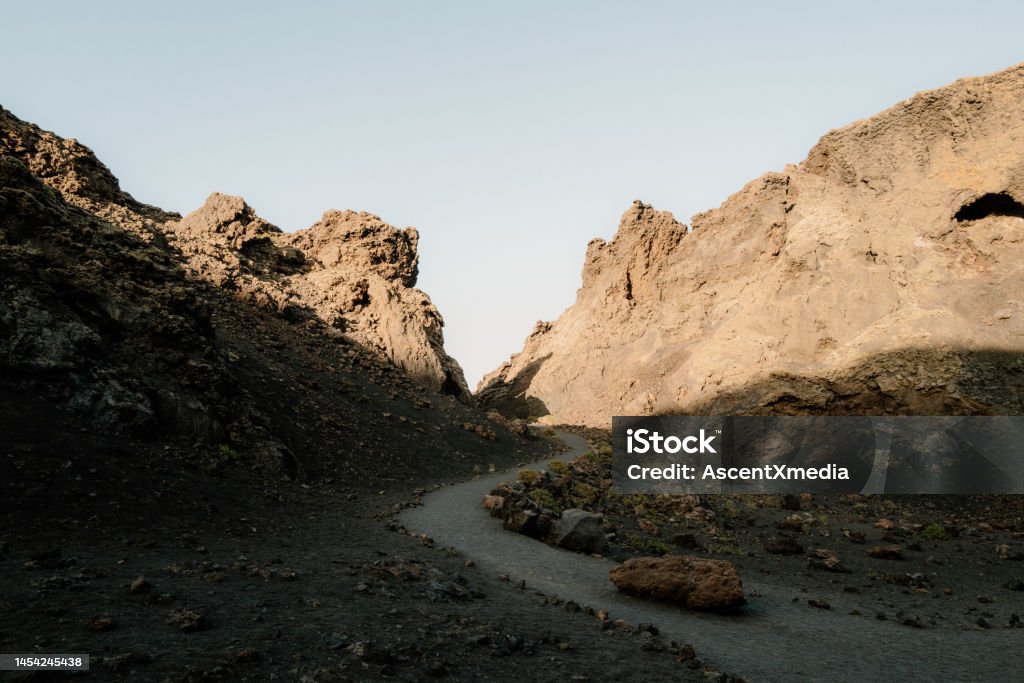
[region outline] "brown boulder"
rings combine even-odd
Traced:
[[[869,556],[879,559],[899,560],[903,559],[902,548],[899,544],[889,544],[891,545],[874,546],[867,549],[866,552]]]
[[[609,571],[609,578],[620,591],[640,597],[669,602],[692,609],[705,610],[725,610],[745,604],[740,576],[731,562],[687,556],[667,555],[662,557],[643,557],[630,559]]]

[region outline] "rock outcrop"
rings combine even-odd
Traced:
[[[276,311],[292,322],[324,324],[328,334],[358,343],[405,370],[411,376],[436,391],[468,401],[469,393],[460,365],[443,350],[443,318],[426,294],[414,287],[418,273],[417,232],[413,227],[401,230],[384,223],[379,217],[365,212],[327,211],[319,222],[300,232],[286,233],[258,216],[241,197],[212,194],[203,206],[182,219],[165,223],[168,239],[188,257],[191,272],[257,306]]]
[[[469,401],[469,394],[460,365],[444,351],[442,317],[425,293],[415,288],[418,266],[416,229],[395,229],[368,212],[328,211],[319,222],[305,230],[288,234],[258,216],[241,198],[213,193],[201,208],[184,217],[139,202],[121,190],[115,175],[85,146],[30,125],[0,107],[0,154],[22,161],[32,177],[58,191],[62,200],[152,243],[172,247],[185,256],[188,272],[250,303],[282,315],[291,322],[325,326],[327,333],[363,345],[433,390]]]
[[[1024,65],[995,74],[963,80],[913,97],[880,114],[826,134],[802,163],[754,180],[716,209],[693,217],[690,231],[671,215],[637,201],[625,212],[614,240],[590,242],[575,304],[553,323],[539,323],[520,353],[481,381],[477,395],[482,404],[514,417],[544,417],[548,421],[607,426],[612,415],[660,414],[855,413],[1021,413],[1024,382],[1024,306],[1020,288],[1024,262]]]

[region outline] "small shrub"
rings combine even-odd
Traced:
[[[540,473],[534,470],[527,469],[523,469],[518,471],[518,480],[528,485],[536,482],[540,475]]]
[[[576,482],[573,487],[573,491],[577,499],[586,503],[595,503],[599,498],[599,493],[594,487],[584,482]]]
[[[548,466],[548,469],[552,472],[559,475],[565,475],[569,473],[569,468],[567,464],[563,462],[559,461],[551,461]]]
[[[629,547],[638,551],[645,552],[651,552],[663,555],[671,553],[671,548],[664,542],[658,539],[648,539],[631,534],[627,536],[625,544]]]
[[[529,498],[540,507],[553,510],[557,509],[557,504],[553,495],[545,489],[535,489],[528,494]]]
[[[922,530],[921,534],[924,538],[932,540],[947,540],[950,536],[942,524],[930,524]]]
[[[708,549],[708,553],[718,555],[722,555],[745,556],[747,552],[736,546],[724,544],[710,546]]]

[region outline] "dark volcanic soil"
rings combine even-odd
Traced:
[[[643,657],[644,639],[623,632],[607,635],[592,616],[566,612],[424,540],[399,533],[390,518],[428,486],[539,458],[550,446],[527,438],[523,426],[479,411],[454,387],[414,376],[389,360],[388,351],[362,343],[294,298],[255,297],[241,285],[255,278],[273,292],[298,266],[316,270],[295,251],[252,234],[224,258],[235,263],[230,272],[198,273],[205,264],[188,260],[172,227],[178,217],[135,202],[85,146],[39,130],[0,110],[0,653],[92,655],[89,674],[2,673],[4,679],[172,680],[419,680],[445,676],[453,680],[600,680],[631,676],[638,661],[657,678],[690,674],[693,658]],[[367,291],[391,304],[393,341],[408,341],[426,316],[432,337],[407,352],[438,353],[440,319],[424,295],[409,289],[374,289],[371,282],[351,306],[364,307]],[[389,265],[387,248],[339,232],[328,236],[355,261],[415,269],[414,254]],[[248,234],[245,211],[189,248],[224,256],[222,228]]]
[[[413,485],[366,477],[309,486],[287,479],[272,482],[229,463],[207,471],[162,458],[144,442],[125,440],[115,444],[68,427],[68,418],[29,394],[0,404],[2,422],[15,427],[0,453],[0,477],[4,490],[0,544],[0,652],[89,653],[94,659],[89,674],[5,674],[15,680],[82,678],[89,680],[371,680],[390,676],[398,680],[611,680],[632,678],[639,666],[655,679],[701,677],[670,654],[641,651],[647,640],[625,631],[605,632],[596,618],[548,604],[547,599],[467,564],[457,554],[391,530],[393,513],[415,495]],[[392,478],[427,485],[441,478],[418,469]],[[510,465],[510,453],[476,458],[482,467]]]

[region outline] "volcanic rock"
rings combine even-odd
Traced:
[[[2,180],[0,188],[16,188],[34,181],[56,190],[50,200],[40,200],[35,190],[0,201],[5,231],[13,242],[32,235],[34,224],[49,225],[55,202],[73,206],[140,237],[144,242],[165,248],[169,245],[183,256],[190,274],[294,323],[317,322],[340,337],[364,346],[433,390],[469,401],[469,393],[460,366],[443,350],[443,319],[426,294],[414,287],[418,271],[417,232],[414,228],[400,230],[365,212],[328,210],[317,224],[290,235],[261,218],[239,197],[213,193],[202,207],[185,217],[140,203],[122,190],[112,172],[85,146],[27,123],[0,107],[0,152],[6,164],[18,164],[20,172],[10,165],[4,174],[22,173],[17,182]],[[67,364],[68,354],[97,341],[74,322],[51,321],[38,312],[24,321],[22,339],[33,338],[42,348],[33,357],[42,364]],[[136,319],[145,311],[112,301],[110,314]],[[42,336],[32,329],[52,330]]]
[[[705,610],[725,610],[745,604],[740,576],[732,563],[724,560],[707,559],[691,556],[666,555],[661,557],[645,557],[633,558],[609,571],[609,577],[620,591],[640,597],[669,602],[692,609]]]
[[[601,553],[606,545],[603,515],[573,508],[565,510],[561,513],[561,517],[554,522],[552,529],[552,540],[556,546],[579,552],[588,553]]]
[[[369,481],[368,473],[394,470],[406,458],[461,475],[467,466],[449,455],[478,446],[480,432],[466,433],[460,425],[471,423],[500,447],[518,438],[469,403],[460,369],[442,350],[441,318],[423,293],[413,288],[418,263],[415,229],[396,230],[369,214],[330,211],[314,228],[289,236],[258,216],[241,198],[213,194],[202,209],[185,218],[141,203],[122,191],[112,173],[84,145],[39,129],[0,107],[0,403],[12,434],[28,413],[74,434],[116,437],[134,461],[159,450],[159,462],[180,461],[207,473],[243,468],[305,482],[328,476],[336,480]],[[121,438],[145,441],[131,446]]]
[[[163,224],[173,242],[188,258],[193,273],[253,304],[278,312],[294,322],[317,320],[343,337],[370,349],[434,390],[468,400],[469,394],[460,365],[443,351],[443,320],[425,293],[414,287],[418,272],[418,232],[413,228],[398,230],[370,213],[332,210],[310,228],[288,235],[258,216],[242,198],[213,193],[202,207],[179,220]]]
[[[988,76],[966,79],[910,98],[877,115],[826,134],[802,163],[754,179],[715,210],[693,216],[689,228],[669,213],[637,201],[624,213],[614,240],[590,242],[575,304],[553,323],[539,323],[519,353],[482,380],[477,393],[482,404],[516,417],[543,416],[546,421],[608,427],[612,415],[816,413],[1017,414],[1024,381],[1024,316],[1017,295],[1024,265],[1024,152],[1018,142],[1024,134],[1024,64]]]

